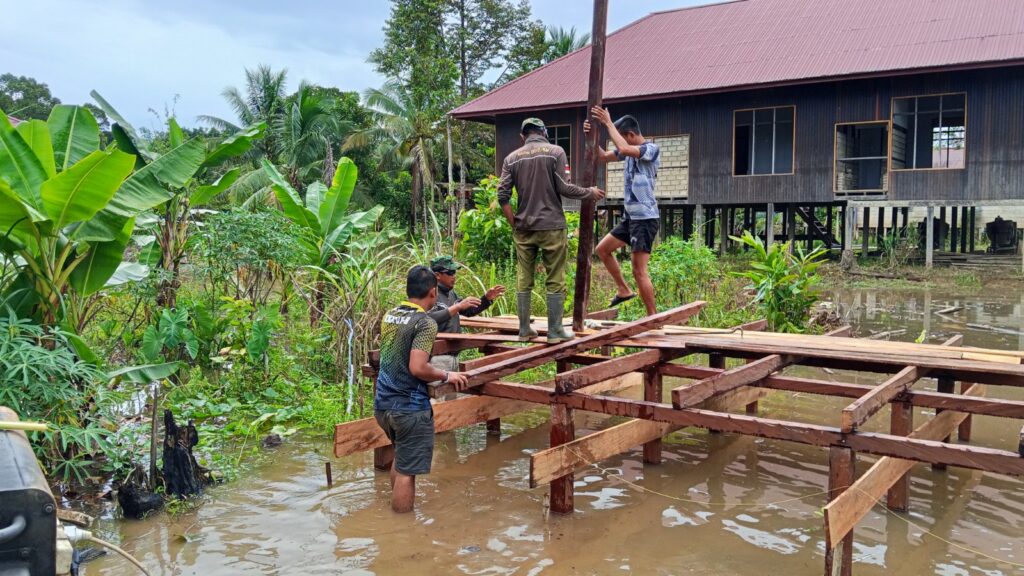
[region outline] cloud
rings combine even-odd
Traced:
[[[5,40],[0,48],[0,61],[8,72],[31,76],[49,84],[53,93],[66,102],[90,102],[89,90],[96,89],[132,122],[149,127],[159,123],[146,109],[162,110],[178,95],[177,114],[180,120],[191,125],[199,114],[233,117],[219,93],[227,86],[243,86],[245,69],[262,63],[289,70],[289,85],[294,88],[303,79],[348,90],[359,90],[382,82],[365,59],[372,46],[349,45],[336,41],[345,35],[340,22],[335,37],[304,36],[295,32],[299,21],[251,13],[248,21],[226,25],[217,20],[233,15],[208,11],[191,16],[150,7],[138,1],[120,0],[88,4],[67,0],[47,0],[43,2],[20,2],[3,8],[0,31]],[[322,23],[310,27],[325,34],[331,30]]]

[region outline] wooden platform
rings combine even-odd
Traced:
[[[533,406],[545,405],[551,408],[551,448],[531,454],[530,485],[550,484],[551,512],[573,512],[573,473],[580,468],[643,444],[645,465],[661,462],[661,437],[680,428],[693,427],[819,446],[828,450],[830,503],[825,507],[826,560],[824,574],[851,574],[853,528],[883,494],[893,509],[905,509],[908,502],[908,469],[914,461],[938,467],[955,466],[1024,477],[1024,428],[1018,452],[969,445],[972,416],[979,415],[1024,420],[1024,402],[986,397],[986,385],[1024,386],[1024,352],[962,347],[958,336],[941,345],[850,339],[841,332],[818,336],[760,332],[764,322],[724,330],[693,328],[681,325],[704,304],[697,302],[630,323],[610,321],[606,312],[573,340],[548,346],[541,337],[527,344],[517,343],[518,322],[513,318],[464,319],[462,325],[479,333],[439,336],[434,353],[476,348],[488,356],[465,363],[471,381],[458,391],[469,395],[436,405],[435,427],[440,431],[489,420]],[[757,417],[757,400],[773,389],[852,399],[831,421],[820,424]],[[335,433],[335,456],[375,448],[378,467],[388,466],[387,441],[371,419],[339,425]],[[791,364],[890,374],[877,386],[790,377],[779,373]],[[583,410],[633,419],[611,428],[576,439],[572,411]],[[556,378],[538,385],[503,381],[518,372],[553,361],[558,365]],[[864,432],[861,427],[887,406],[892,406],[889,433]],[[854,473],[858,452],[883,457],[859,479]],[[672,403],[664,403],[663,377],[667,376],[693,380],[671,390]],[[610,396],[609,392],[643,384],[643,401]],[[914,428],[913,407],[935,408],[936,416]],[[937,392],[916,391],[913,387],[924,377],[938,379]],[[375,376],[377,356],[372,354],[363,374]],[[430,391],[437,398],[453,391],[453,387],[435,386]],[[697,353],[710,359],[708,366],[697,366],[691,361]],[[727,369],[726,358],[741,358],[746,362]],[[955,431],[961,443],[949,443]],[[543,336],[544,326],[534,326]]]

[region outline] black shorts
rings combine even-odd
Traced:
[[[631,220],[626,214],[609,234],[615,238],[629,245],[632,252],[651,253],[654,241],[660,228],[660,219]]]
[[[434,420],[432,410],[409,412],[402,412],[390,410],[377,410],[374,415],[379,425],[394,445],[395,453],[395,467],[398,472],[409,476],[430,473],[434,443]]]

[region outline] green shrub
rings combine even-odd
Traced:
[[[815,270],[823,263],[824,250],[817,248],[809,253],[799,248],[791,253],[789,243],[781,244],[776,243],[766,248],[761,240],[747,233],[741,238],[732,238],[751,247],[754,255],[750,264],[751,270],[744,272],[733,272],[737,276],[747,278],[752,283],[747,287],[755,292],[755,301],[762,307],[771,331],[800,332],[804,331],[811,308],[818,300],[818,293],[814,286],[821,281]]]
[[[481,180],[479,188],[474,193],[474,208],[464,211],[459,220],[458,228],[462,236],[458,246],[459,258],[470,263],[502,263],[514,261],[514,251],[512,231],[503,213],[497,197],[497,188],[499,180],[495,175]],[[516,206],[516,195],[512,196],[513,211]]]

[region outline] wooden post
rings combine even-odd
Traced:
[[[374,449],[374,468],[381,471],[389,471],[394,459],[394,446],[390,444],[386,446],[377,448]]]
[[[834,232],[833,228],[834,226],[834,219],[833,215],[834,211],[834,206],[830,204],[827,208],[826,225],[828,232],[826,243],[828,250],[832,250],[834,246],[833,244]]]
[[[881,250],[885,233],[884,212],[884,207],[879,207],[877,212],[878,218],[878,222],[876,226],[876,248]]]
[[[718,230],[719,236],[719,254],[722,255],[726,254],[728,246],[728,237],[732,222],[732,210],[727,207],[723,207],[720,209]]]
[[[970,442],[972,430],[972,415],[968,415],[960,424],[958,428],[958,439],[962,442]],[[960,382],[960,393],[963,394],[974,384],[966,382]]]
[[[862,257],[866,257],[869,252],[869,232],[871,215],[870,214],[870,208],[866,207],[863,210],[862,237],[861,236],[862,247]]]
[[[970,232],[969,247],[969,251],[973,253],[975,249],[976,223],[976,209],[973,205],[970,209]]]
[[[893,402],[891,406],[891,412],[890,433],[894,435],[905,436],[909,435],[913,429],[913,406],[906,402]],[[895,511],[905,512],[908,508],[909,500],[909,473],[905,473],[890,489],[887,494],[887,506]]]
[[[958,209],[952,206],[951,212],[950,245],[950,252],[955,254],[958,242]]]
[[[967,235],[972,225],[968,223],[968,207],[964,205],[961,209],[961,213],[960,252],[965,254],[967,251]]]
[[[837,446],[831,446],[829,454],[829,497],[830,501],[844,492],[854,481],[855,457],[854,452],[848,448]],[[853,535],[852,531],[839,543],[826,541],[825,576],[832,576],[836,573],[834,567],[836,562],[840,563],[839,574],[843,576],[852,576],[853,546]]]
[[[926,213],[926,235],[925,244],[926,260],[925,258],[927,268],[931,268],[933,264],[934,240],[934,206],[928,206]]]
[[[683,240],[688,241],[691,239],[694,231],[694,206],[683,206]]]
[[[573,441],[575,437],[573,414],[573,410],[564,404],[554,402],[551,406],[550,431],[550,446],[555,447]],[[574,512],[574,473],[569,473],[551,482],[549,499],[550,511],[559,514],[568,514]],[[560,373],[567,371],[571,368],[567,362],[558,360],[556,371]]]
[[[786,213],[787,241],[789,245],[789,250],[791,253],[794,249],[794,244],[796,224],[796,220],[795,216],[796,210],[796,205],[791,204],[786,206]]]
[[[580,234],[578,246],[573,315],[573,329],[579,331],[583,329],[589,298],[592,253],[594,246],[594,228],[596,208],[595,201],[588,198],[581,203]],[[591,38],[591,58],[587,115],[592,107],[602,105],[607,15],[607,0],[594,0],[593,24]],[[595,129],[590,131],[586,146],[582,186],[587,187],[594,186],[596,182],[599,160],[597,153],[599,147],[601,130]]]
[[[706,231],[704,228],[704,209],[702,205],[696,205],[693,209],[693,218],[692,216],[695,237],[702,243],[706,241]]]
[[[937,379],[937,391],[941,393],[952,394],[955,392],[955,379],[943,376],[938,378]],[[945,470],[947,466],[940,464],[933,464],[932,466],[933,470]],[[947,436],[941,441],[948,442],[951,440],[951,436]],[[944,410],[938,409],[936,411],[936,417]]]
[[[908,235],[909,225],[909,207],[903,207],[901,210],[902,214],[901,237],[905,239]]]
[[[662,376],[657,367],[655,367],[646,371],[644,375],[644,400],[654,402],[662,402]],[[662,460],[662,440],[660,437],[643,444],[643,461],[647,464],[660,464]]]
[[[774,219],[775,215],[773,203],[767,203],[765,220],[766,238],[765,245],[769,246],[774,243]]]
[[[890,233],[894,241],[899,237],[898,219],[899,213],[899,209],[896,207],[892,207],[891,212]]]

